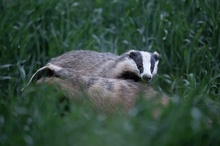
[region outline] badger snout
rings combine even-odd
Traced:
[[[152,75],[151,75],[146,74],[142,76],[142,80],[146,82],[150,82],[152,78]]]

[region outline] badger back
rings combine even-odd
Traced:
[[[79,51],[74,51],[68,52],[62,55],[55,58],[51,59],[49,63],[53,64],[60,67],[73,70],[79,72],[83,75],[97,75],[97,69],[101,66],[103,66],[103,63],[107,62],[116,58],[117,56],[110,53],[102,53],[93,51],[85,50],[77,50]]]

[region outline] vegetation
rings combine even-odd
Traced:
[[[126,1],[118,0],[108,1],[94,0],[90,1],[86,0],[77,1],[73,0],[0,0],[0,115],[0,145],[30,145],[41,146],[80,145],[139,145],[220,145],[220,139],[220,89],[220,43],[220,0],[183,0],[179,1],[169,0],[164,1],[156,0],[134,0]],[[70,112],[65,112],[65,102],[60,102],[61,93],[54,93],[54,88],[45,86],[32,86],[21,93],[21,88],[25,86],[33,73],[51,58],[73,49],[81,49],[103,51],[107,51],[120,54],[132,48],[141,50],[158,51],[161,56],[159,74],[152,83],[155,88],[164,92],[170,96],[171,104],[162,112],[162,116],[158,119],[153,119],[150,114],[152,108],[148,102],[138,102],[136,107],[126,116],[116,115],[108,116],[94,112],[89,104],[74,102],[70,103]]]

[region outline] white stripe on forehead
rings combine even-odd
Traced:
[[[143,58],[143,67],[144,69],[142,74],[141,72],[141,76],[146,75],[153,77],[152,76],[152,74],[150,69],[151,67],[151,53],[144,51],[140,51],[141,54]]]

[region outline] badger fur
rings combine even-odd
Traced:
[[[62,90],[68,93],[68,97],[71,99],[85,93],[89,96],[96,109],[101,110],[105,112],[114,112],[118,111],[117,107],[120,106],[126,111],[134,107],[138,96],[141,92],[145,100],[153,99],[151,98],[160,96],[158,104],[167,105],[169,101],[167,97],[163,95],[161,95],[157,92],[151,87],[147,84],[142,84],[141,82],[137,82],[130,80],[118,79],[104,78],[96,76],[86,76],[74,71],[70,69],[65,69],[56,65],[48,63],[48,64],[37,71],[33,76],[30,82],[37,80],[38,84],[44,81],[48,83],[54,84],[58,84]],[[158,116],[158,109],[156,109],[153,114],[153,116]]]
[[[132,79],[130,80],[138,81],[142,80],[148,82],[150,81],[157,72],[157,68],[159,61],[159,54],[156,52],[153,53],[145,51],[131,50],[121,55],[120,56],[109,53],[101,53],[93,51],[81,50],[79,51],[72,51],[64,54],[55,58],[51,59],[49,63],[63,68],[70,69],[83,75],[88,76],[97,76],[105,78]]]

